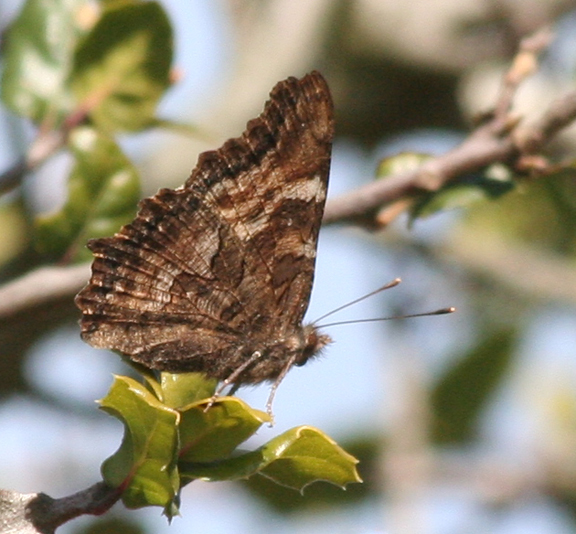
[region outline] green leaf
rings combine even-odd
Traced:
[[[464,357],[456,362],[441,379],[432,392],[431,402],[434,419],[432,429],[433,440],[437,443],[464,443],[474,439],[478,418],[505,376],[510,364],[516,339],[516,332],[512,329],[502,329],[493,333],[471,349]]]
[[[118,451],[102,464],[102,474],[106,483],[113,487],[122,488],[122,499],[127,508],[136,508],[153,505],[162,506],[171,511],[179,488],[179,479],[175,461],[178,445],[177,426],[179,418],[178,412],[168,408],[161,403],[139,383],[130,378],[117,376],[107,396],[99,402],[101,408],[121,421],[125,427],[124,439]]]
[[[224,397],[216,399],[211,407],[206,411],[206,402],[196,403],[180,411],[181,415],[180,432],[180,461],[205,463],[220,460],[227,457],[242,443],[256,432],[264,422],[269,422],[270,418],[268,414],[251,408],[240,399],[233,397]]]
[[[172,373],[162,372],[160,380],[160,398],[164,403],[173,408],[180,408],[200,400],[212,397],[216,389],[218,383],[218,379],[208,379],[203,373]]]
[[[411,209],[410,224],[418,217],[426,217],[438,212],[458,208],[468,207],[475,203],[489,199],[496,199],[514,189],[513,175],[509,168],[501,164],[495,164],[487,167],[480,172],[459,177],[453,180],[437,191],[420,193],[415,197],[415,201]],[[378,179],[384,179],[388,176],[404,172],[414,171],[421,167],[432,156],[416,153],[402,153],[392,157],[383,159],[377,168],[376,175]]]
[[[260,473],[280,484],[302,491],[309,484],[315,481],[323,480],[344,488],[348,483],[361,481],[356,469],[357,460],[339,447],[337,443],[320,431],[311,427],[303,426],[291,430],[275,438],[263,447],[267,451],[266,456],[272,455],[275,459],[263,468]]]
[[[299,493],[290,488],[277,484],[264,476],[254,476],[242,482],[242,486],[264,505],[271,508],[275,514],[313,513],[320,508],[329,508],[361,505],[369,500],[380,499],[382,491],[386,489],[382,487],[382,480],[377,474],[380,468],[382,454],[385,450],[385,440],[380,436],[363,436],[345,443],[344,448],[359,460],[358,467],[361,476],[365,481],[361,484],[352,484],[347,486],[345,491],[334,485],[325,483],[315,484],[306,487],[305,498]]]
[[[385,158],[380,161],[376,171],[376,177],[379,179],[384,179],[388,176],[406,172],[413,171],[421,167],[423,163],[433,157],[427,154],[408,152],[403,152],[393,156]]]
[[[170,69],[173,55],[172,30],[165,12],[157,2],[123,2],[114,4],[114,8],[107,9],[89,35],[83,40],[76,53],[71,81],[74,94],[85,110],[98,127],[111,132],[121,130],[136,131],[153,124],[157,102],[170,85]]]
[[[240,456],[212,464],[180,463],[181,478],[200,478],[208,481],[243,479],[258,473],[263,475],[279,484],[301,491],[308,485],[316,481],[325,481],[344,488],[346,484],[361,481],[356,469],[357,460],[342,449],[337,443],[317,429],[305,425],[290,430],[273,439],[258,449]]]
[[[15,113],[29,118],[38,123],[50,120],[53,127],[61,122],[64,116],[72,109],[73,100],[67,85],[76,44],[80,36],[84,34],[95,8],[88,0],[28,0],[19,15],[10,27],[6,37],[2,81],[2,100]]]
[[[70,175],[68,187],[69,191],[66,203],[58,212],[38,217],[36,227],[36,242],[38,250],[49,256],[58,258],[67,253],[67,259],[78,261],[91,259],[91,253],[84,247],[88,238],[107,236],[112,234],[134,217],[136,205],[140,195],[139,180],[136,170],[113,140],[89,127],[83,127],[74,130],[70,136],[69,145],[75,160],[75,164]]]
[[[512,191],[516,186],[510,169],[501,164],[495,164],[488,167],[481,172],[463,176],[450,182],[438,191],[420,194],[411,211],[411,222],[420,217],[426,217],[439,212],[459,208],[469,208],[474,204],[488,200],[494,200]]]

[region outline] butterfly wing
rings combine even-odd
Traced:
[[[300,325],[308,305],[313,280],[317,241],[326,196],[333,132],[333,106],[327,84],[319,73],[314,72],[300,80],[289,78],[275,87],[262,115],[248,124],[247,130],[241,138],[229,140],[219,151],[204,153],[185,186],[193,190],[206,191],[208,200],[243,244],[245,251],[247,273],[245,290],[249,298],[250,317],[264,314],[272,323],[266,326],[275,332]],[[254,299],[256,288],[250,284],[266,285],[265,299]]]
[[[240,138],[228,140],[219,150],[204,153],[183,188],[175,190],[163,189],[155,196],[141,202],[137,218],[113,237],[91,241],[89,246],[95,255],[90,283],[77,295],[76,302],[83,313],[81,324],[83,338],[93,346],[117,350],[149,367],[172,371],[199,371],[218,378],[225,378],[238,364],[238,360],[267,336],[281,338],[300,326],[308,304],[313,278],[317,239],[326,194],[333,129],[333,108],[328,87],[319,73],[311,73],[300,80],[290,78],[276,85],[262,114],[248,124],[247,129]]]

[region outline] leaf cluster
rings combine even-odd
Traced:
[[[68,182],[68,199],[57,212],[39,217],[36,222],[34,240],[39,252],[46,258],[69,262],[87,260],[90,253],[83,247],[88,238],[109,235],[132,219],[140,191],[138,174],[114,137],[121,132],[137,132],[157,125],[156,106],[171,84],[171,68],[173,53],[173,33],[168,17],[159,3],[130,0],[110,0],[97,4],[84,0],[58,1],[28,0],[7,32],[1,90],[2,101],[13,112],[32,121],[37,127],[37,135],[27,157],[30,167],[35,167],[63,147],[71,154],[73,163]]]
[[[245,479],[258,474],[281,485],[301,491],[312,482],[323,480],[344,488],[346,484],[361,481],[356,470],[357,461],[320,430],[307,426],[296,427],[281,434],[254,450],[242,453],[238,447],[257,432],[261,425],[271,420],[268,414],[251,408],[238,398],[194,399],[205,387],[214,389],[215,381],[206,381],[199,375],[191,373],[178,375],[166,375],[158,382],[150,378],[145,386],[128,377],[117,377],[107,396],[100,401],[101,408],[121,421],[125,428],[124,439],[118,451],[101,465],[103,477],[108,486],[122,489],[122,500],[127,507],[132,508],[153,505],[162,506],[169,519],[178,513],[179,492],[182,487],[195,480],[217,481]]]

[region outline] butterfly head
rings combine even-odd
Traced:
[[[295,348],[298,352],[294,362],[295,366],[303,366],[311,358],[319,354],[323,348],[332,342],[332,339],[327,335],[321,333],[314,324],[303,325],[301,330],[296,335],[291,338],[292,342],[295,344]]]

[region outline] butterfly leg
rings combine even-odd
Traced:
[[[248,360],[247,360],[235,370],[223,381],[214,394],[210,399],[204,410],[205,413],[213,405],[216,400],[222,393],[225,388],[234,383],[245,369],[246,369],[262,356],[262,353],[259,351],[255,351]],[[241,384],[235,384],[233,387],[233,391],[236,391]]]
[[[270,426],[274,426],[274,416],[272,410],[273,401],[275,397],[276,392],[280,384],[285,377],[288,372],[294,364],[299,354],[296,354],[291,357],[274,382],[271,387],[269,396],[266,405],[266,411],[270,417]]]
[[[238,384],[234,384],[227,394],[229,396],[233,396],[238,390],[241,386],[241,384],[236,383]]]

